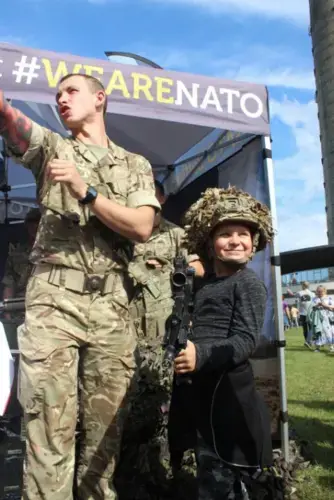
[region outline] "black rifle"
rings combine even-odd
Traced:
[[[171,365],[175,358],[182,349],[186,348],[188,338],[191,331],[191,320],[193,309],[193,301],[195,274],[194,269],[188,267],[185,257],[177,256],[174,262],[174,272],[171,278],[174,303],[172,312],[166,323],[166,332],[163,344],[165,351],[164,359]],[[185,451],[193,448],[196,440],[196,435],[192,421],[193,417],[191,410],[193,399],[192,393],[193,391],[192,378],[187,374],[174,377],[172,395],[170,404],[168,426],[168,440],[170,452],[170,462],[174,473],[180,470],[183,456]]]
[[[5,299],[2,301],[0,301],[0,313],[6,312],[21,311],[25,311],[25,300],[22,296],[22,298],[11,298]]]
[[[164,360],[171,364],[180,351],[186,348],[188,338],[191,328],[191,316],[193,308],[193,296],[195,271],[188,266],[186,258],[182,256],[177,256],[174,261],[174,272],[171,277],[172,285],[172,292],[174,303],[172,312],[166,322],[166,331],[163,346],[165,350]]]

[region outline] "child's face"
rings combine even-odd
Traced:
[[[243,263],[247,262],[250,258],[253,252],[253,247],[252,234],[249,228],[241,224],[231,223],[223,223],[218,226],[215,231],[213,237],[213,247],[216,258],[226,262]]]

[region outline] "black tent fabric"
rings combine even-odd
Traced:
[[[191,183],[186,186],[183,190],[174,195],[171,195],[167,200],[163,208],[163,215],[168,219],[178,225],[182,225],[182,218],[189,206],[197,200],[205,189],[209,187],[217,187],[219,184],[219,165],[201,176]]]
[[[334,265],[334,245],[326,245],[315,247],[283,252],[280,255],[281,271],[283,275],[302,271],[333,267]]]

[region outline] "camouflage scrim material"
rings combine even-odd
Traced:
[[[256,247],[256,251],[263,250],[268,242],[272,240],[274,232],[269,208],[247,193],[234,187],[229,187],[228,189],[208,188],[204,193],[200,199],[191,206],[185,215],[185,240],[189,251],[196,253],[202,258],[207,259],[207,241],[213,229],[220,223],[228,221],[243,222],[253,226],[256,231],[254,242]]]

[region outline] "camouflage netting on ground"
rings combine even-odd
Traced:
[[[309,450],[309,445],[305,442],[301,442],[290,440],[289,445],[289,464],[285,461],[281,450],[274,450],[274,466],[277,474],[283,478],[285,489],[285,498],[292,500],[302,500],[298,495],[298,480],[297,476],[299,471],[303,470],[309,467],[313,460]]]
[[[172,387],[172,369],[163,363],[163,351],[160,341],[147,341],[141,338],[139,348],[141,362],[136,391],[132,399],[131,409],[123,435],[121,455],[116,480],[116,485],[120,500],[176,500],[177,498],[190,500],[195,499],[194,481],[195,461],[192,453],[188,452],[184,459],[183,469],[180,477],[177,481],[172,481],[172,473],[169,462],[168,438],[167,434],[168,412]],[[180,490],[177,495],[175,488]],[[190,495],[193,489],[194,495]]]

